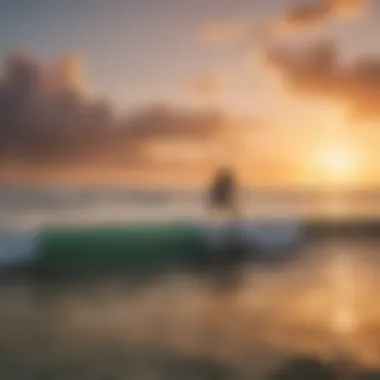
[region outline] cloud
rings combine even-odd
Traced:
[[[79,92],[84,92],[86,89],[86,82],[85,77],[86,75],[82,59],[77,56],[71,54],[63,57],[56,63],[44,68],[44,73],[43,78],[46,90],[54,91],[56,90],[60,91],[64,87],[74,89]]]
[[[227,123],[227,118],[221,113],[217,111],[197,111],[191,110],[187,111],[168,107],[163,105],[145,108],[131,115],[127,121],[128,127],[126,131],[130,139],[136,139],[145,141],[157,139],[174,140],[179,141],[182,139],[196,141],[203,141],[214,137],[223,131]]]
[[[287,89],[296,94],[342,103],[352,117],[370,120],[380,118],[379,102],[380,94],[380,57],[360,57],[355,61],[351,63],[344,62],[340,55],[339,46],[330,40],[321,40],[305,46],[295,47],[291,45],[283,45],[276,43],[276,39],[272,39],[270,47],[266,49],[265,58],[271,67],[276,69]],[[332,20],[346,20],[351,17],[356,19],[367,11],[370,3],[366,0],[319,0],[312,3],[299,3],[285,11],[282,18],[274,25],[283,30],[303,30],[310,27],[322,25]]]
[[[196,94],[203,98],[214,99],[219,97],[223,92],[223,85],[220,77],[214,74],[206,73],[207,74],[202,74],[196,77],[191,84],[191,90]]]
[[[305,48],[295,49],[277,47],[267,54],[268,63],[278,71],[288,88],[296,94],[334,100],[343,103],[352,117],[371,120],[380,120],[380,57],[376,56],[361,57],[352,63],[345,63],[340,58],[339,49],[333,43],[324,41]]]
[[[195,140],[209,138],[224,126],[224,116],[214,112],[183,111],[164,106],[146,107],[123,118],[116,116],[110,103],[87,96],[86,90],[85,71],[81,60],[73,56],[66,57],[53,64],[44,64],[26,54],[16,53],[11,55],[4,67],[0,84],[0,159],[5,160],[21,160],[29,162],[51,162],[56,160],[65,162],[96,161],[130,164],[144,161],[144,143],[155,138],[166,139],[175,138],[179,141],[189,139]],[[215,83],[204,81],[202,91],[211,92],[215,90]]]
[[[279,20],[273,23],[272,30],[275,34],[318,26],[330,21],[338,19],[344,19],[355,18],[362,14],[367,9],[367,0],[317,0],[312,3],[297,3],[288,9]]]
[[[234,44],[238,43],[242,41],[248,36],[250,32],[251,26],[249,22],[239,21],[220,21],[218,22],[214,21],[201,26],[198,32],[198,36],[203,43],[211,45],[225,45]]]
[[[3,74],[3,80],[0,86],[0,143],[3,155],[7,154],[14,156],[26,155],[41,159],[52,154],[57,155],[63,154],[63,149],[67,155],[82,155],[91,145],[100,128],[113,123],[111,112],[107,104],[100,102],[91,101],[83,97],[79,87],[79,74],[78,65],[73,62],[61,61],[53,67],[47,66],[28,56],[21,54],[13,54],[8,61]],[[86,144],[79,144],[87,140]]]

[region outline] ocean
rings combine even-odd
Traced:
[[[282,264],[280,257],[289,253],[278,248],[301,238],[303,221],[371,220],[376,222],[380,212],[380,192],[335,194],[299,192],[247,191],[242,197],[243,216],[238,227],[245,231],[244,238],[259,243],[262,250],[278,257],[279,265],[269,265],[265,262],[250,263],[243,269],[240,289],[229,292],[217,292],[203,279],[190,271],[164,272],[137,284],[125,276],[100,278],[96,280],[55,282],[19,277],[2,281],[0,292],[3,301],[0,310],[0,375],[7,379],[139,379],[143,380],[156,379],[302,379],[377,378],[380,367],[380,310],[378,306],[380,257],[378,241],[363,234],[344,233],[301,246],[301,254]],[[126,240],[137,239],[128,249],[138,251],[143,265],[184,256],[184,243],[191,225],[210,243],[223,236],[205,211],[204,194],[195,192],[80,190],[8,188],[0,189],[0,264],[7,267],[33,262],[36,252],[44,246],[37,237],[48,236],[49,254],[56,269],[67,268],[70,273],[79,255],[85,257],[84,266],[94,257],[116,257],[115,266],[125,254],[125,235],[132,224],[140,226]],[[170,227],[165,233],[141,235],[141,228],[151,228],[159,223]],[[106,264],[98,259],[97,270]],[[186,257],[195,250],[192,245]],[[370,235],[377,235],[377,226]]]

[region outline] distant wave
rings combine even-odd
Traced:
[[[20,264],[24,265],[33,259],[35,253],[37,253],[36,249],[38,241],[37,242],[38,236],[33,233],[23,233],[12,231],[2,231],[0,234],[0,267],[9,266]]]
[[[52,225],[112,223],[169,220],[167,219],[195,221],[204,220],[208,218],[204,202],[204,193],[191,191],[186,192],[174,191],[145,191],[65,190],[9,188],[0,188],[0,231],[7,228],[25,230],[34,230]],[[244,219],[254,220],[288,218],[293,219],[326,215],[359,215],[363,214],[380,216],[380,198],[377,192],[358,194],[349,194],[336,198],[313,193],[279,192],[245,192],[241,198],[241,207]]]

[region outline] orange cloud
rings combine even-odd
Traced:
[[[298,3],[288,9],[278,21],[274,22],[271,29],[274,34],[279,34],[322,25],[323,23],[338,19],[344,19],[355,18],[364,13],[367,8],[368,4],[367,0],[319,0],[312,4],[308,4]]]
[[[68,55],[61,60],[57,65],[57,72],[61,79],[61,81],[66,83],[70,88],[82,87],[83,83],[84,73],[84,69],[82,60],[78,57],[73,55]]]
[[[199,36],[202,42],[211,45],[225,45],[238,43],[242,41],[249,35],[251,27],[250,23],[242,21],[224,21],[226,22],[221,21],[219,22],[211,22],[204,25],[199,29]]]
[[[53,92],[62,91],[64,88],[69,91],[75,91],[81,94],[89,93],[89,88],[88,83],[85,79],[85,75],[86,73],[82,59],[74,54],[67,55],[50,65],[40,64],[40,80],[43,88],[49,95]]]
[[[191,88],[193,92],[194,92],[201,97],[211,99],[217,98],[221,95],[223,91],[223,87],[221,79],[215,74],[206,73],[199,76],[195,78],[191,84]]]
[[[337,100],[346,106],[350,115],[361,120],[380,120],[380,56],[358,58],[353,64],[342,63],[338,47],[330,42],[320,42],[305,48],[293,49],[278,47],[268,52],[267,57],[269,64],[279,71],[284,82],[289,90],[297,94],[325,99]]]
[[[380,104],[377,100],[380,96],[380,57],[370,57],[360,58],[352,64],[344,64],[340,58],[339,49],[333,42],[323,40],[310,45],[298,48],[278,45],[276,39],[270,38],[271,45],[266,48],[265,59],[270,66],[275,68],[282,81],[291,93],[337,101],[343,104],[351,115],[366,119],[373,118],[380,119]],[[346,20],[351,17],[356,18],[368,11],[369,1],[365,0],[319,0],[313,3],[299,3],[285,11],[281,19],[273,24],[280,29],[287,30],[296,30],[321,25],[332,20],[339,19]]]
[[[76,163],[91,162],[98,162],[128,165],[144,162],[143,152],[145,143],[154,139],[183,141],[212,139],[225,125],[224,117],[221,113],[210,111],[184,111],[168,107],[146,107],[138,111],[130,113],[128,117],[118,117],[112,110],[112,106],[107,102],[102,102],[89,96],[80,90],[83,83],[83,70],[81,61],[71,57],[61,60],[56,64],[48,65],[24,54],[15,54],[10,57],[1,74],[0,91],[0,160],[6,161],[19,160],[23,162],[51,163],[55,161]],[[196,88],[198,92],[210,97],[220,92],[218,80],[211,76],[205,76],[196,81]]]

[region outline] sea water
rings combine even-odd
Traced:
[[[72,228],[106,226],[135,225],[171,223],[187,224],[200,230],[200,234],[211,244],[220,242],[224,229],[209,217],[203,194],[199,192],[136,190],[115,191],[95,190],[72,190],[2,187],[0,191],[0,265],[11,262],[13,258],[16,263],[25,259],[37,249],[39,235],[48,228]],[[265,193],[251,194],[247,192],[241,199],[242,216],[239,220],[233,221],[235,225],[248,240],[253,239],[260,244],[279,245],[295,237],[296,217],[311,212],[306,206],[307,202],[300,196],[295,203],[291,196],[269,196]],[[271,218],[281,219],[281,223],[274,221],[261,224]],[[256,226],[253,233],[250,226],[253,222]],[[313,212],[319,212],[318,208]]]
[[[341,363],[353,373],[380,370],[380,356],[377,346],[380,335],[380,309],[377,305],[379,290],[379,246],[373,241],[348,241],[344,239],[308,247],[303,254],[289,264],[272,267],[261,265],[246,268],[242,285],[238,292],[217,294],[198,278],[186,273],[164,276],[137,288],[120,280],[64,286],[43,285],[26,281],[7,283],[0,287],[2,303],[0,310],[0,373],[7,379],[237,379],[334,379],[343,367],[334,364]],[[3,189],[0,199],[1,255],[4,262],[25,260],[40,231],[49,226],[71,227],[153,221],[189,221],[203,227],[209,238],[215,231],[205,212],[201,193],[189,193],[82,191],[68,191],[29,189]],[[351,196],[342,203],[328,197],[303,194],[259,194],[248,194],[244,200],[244,218],[240,227],[263,244],[282,244],[297,234],[299,221],[303,218],[338,217],[377,216],[379,197],[375,194],[358,197]]]
[[[31,188],[6,186],[1,186],[0,191],[0,262],[4,256],[8,260],[11,251],[16,260],[24,255],[28,244],[32,247],[35,243],[35,237],[43,230],[49,227],[68,227],[146,223],[176,222],[197,225],[210,232],[210,240],[220,231],[210,219],[205,201],[205,194],[199,191],[120,190],[79,189],[40,188],[36,187]],[[262,190],[252,191],[243,191],[240,201],[241,217],[238,224],[249,232],[248,237],[254,235],[254,239],[266,244],[281,244],[288,239],[294,237],[294,228],[300,220],[317,218],[329,216],[333,218],[338,217],[379,216],[380,212],[380,193],[374,192],[340,194],[338,197],[327,192],[285,191]],[[251,228],[252,223],[256,226],[252,235]]]

